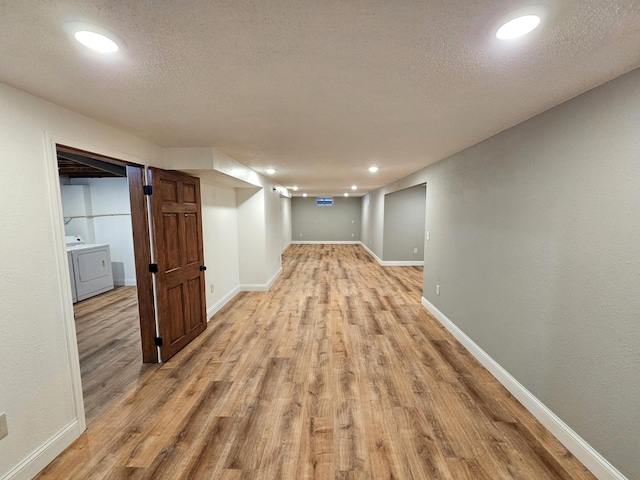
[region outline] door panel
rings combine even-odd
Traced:
[[[169,334],[168,336],[170,343],[175,343],[182,340],[186,335],[186,330],[184,327],[183,284],[180,284],[168,289],[167,288],[168,313],[171,319],[167,326]]]
[[[201,285],[200,278],[190,279],[187,286],[188,288],[188,301],[187,305],[188,309],[188,314],[189,328],[192,329],[196,328],[199,321],[199,316],[201,308],[202,308],[200,295]]]
[[[201,215],[199,179],[181,173],[149,168],[150,183],[153,187],[151,202],[153,215],[154,249],[158,272],[156,276],[159,333],[164,342],[160,352],[164,362],[185,346],[206,328],[206,310],[203,263],[202,220]]]
[[[179,220],[178,214],[163,214],[163,222],[162,226],[165,243],[164,260],[162,263],[165,267],[165,272],[169,272],[177,269],[181,267]]]
[[[185,214],[185,238],[195,238],[198,234],[198,217],[193,214]],[[186,264],[192,264],[197,263],[200,261],[199,257],[198,244],[195,242],[188,241],[185,247],[186,259]]]
[[[169,180],[163,180],[161,183],[161,192],[164,203],[178,203],[178,182]]]
[[[193,204],[197,203],[196,190],[194,185],[187,184],[183,186],[183,201],[185,204],[189,203]]]

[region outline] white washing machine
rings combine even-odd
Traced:
[[[81,237],[74,235],[66,237],[67,252],[71,281],[72,294],[74,303],[78,302],[113,289],[114,286],[109,244],[85,244]]]

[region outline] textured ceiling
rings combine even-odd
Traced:
[[[545,24],[524,40],[500,44],[490,31],[501,17],[530,2],[487,0],[353,1],[337,0],[144,0],[34,0],[22,1],[0,0],[0,81],[6,83],[165,146],[213,147],[262,173],[269,165],[277,169],[274,179],[285,186],[300,185],[299,194],[340,194],[356,183],[361,193],[394,181],[617,76],[640,66],[640,0],[564,0],[535,2],[549,6]],[[108,28],[125,40],[124,50],[114,58],[98,58],[70,40],[62,26],[68,21],[88,21]],[[373,176],[365,169],[375,163],[381,170]]]

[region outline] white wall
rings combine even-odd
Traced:
[[[110,248],[112,267],[115,285],[125,285],[132,286],[136,285],[136,278],[132,228],[128,181],[124,176],[120,178],[105,178],[71,179],[71,185],[87,185],[90,196],[91,207],[93,218],[87,220],[92,224],[93,238],[85,238],[86,243],[108,244]],[[74,234],[76,226],[81,219],[74,219],[66,225],[66,230]]]
[[[274,185],[259,175],[263,188],[236,188],[236,197],[238,217],[238,236],[239,256],[240,290],[249,290],[266,291],[281,272],[282,233],[283,229],[282,212],[280,202],[280,194],[273,190]]]
[[[266,284],[265,257],[265,242],[264,189],[247,189],[236,189],[236,199],[238,218],[238,232],[239,272],[241,289],[256,288]]]
[[[265,271],[266,285],[270,285],[281,272],[282,233],[282,211],[280,201],[280,195],[278,191],[274,192],[269,184],[264,190],[265,194],[265,206],[264,210],[265,226]]]
[[[163,148],[0,83],[0,156],[4,168],[0,181],[0,214],[3,219],[0,247],[3,268],[0,283],[2,318],[0,327],[0,411],[7,414],[9,435],[0,441],[0,478],[27,479],[33,476],[77,437],[85,428],[74,321],[64,240],[65,234],[55,148],[58,143],[139,164],[171,169],[174,157],[182,158],[184,152]],[[207,265],[207,306],[210,314],[232,297],[240,283],[251,288],[266,289],[279,273],[283,234],[286,228],[279,193],[271,191],[275,186],[266,178],[218,152],[211,150],[212,162],[204,176],[213,168],[257,187],[249,190],[202,185],[204,254]],[[101,198],[92,199],[94,214],[105,206]],[[103,226],[98,226],[95,235],[105,235]],[[185,168],[195,168],[187,163]]]
[[[239,273],[241,290],[266,290],[281,272],[281,259],[283,224],[283,215],[280,199],[280,195],[289,196],[286,189],[213,148],[168,148],[166,168],[178,169],[198,176],[214,185],[225,185],[235,187],[238,219],[238,231]]]
[[[201,190],[204,252],[207,269],[205,273],[207,313],[209,318],[217,312],[229,300],[239,291],[238,216],[236,206],[236,194],[235,189],[222,187],[201,182]],[[211,289],[212,284],[214,288],[212,293]]]
[[[282,231],[282,243],[281,247],[283,252],[291,244],[292,240],[292,226],[291,203],[292,199],[288,197],[284,197],[280,196],[281,209]]]
[[[80,401],[79,378],[71,296],[65,252],[59,181],[56,163],[54,141],[143,164],[158,162],[161,168],[163,155],[161,148],[140,139],[0,83],[0,155],[4,171],[0,178],[0,216],[2,220],[0,251],[2,256],[0,346],[0,411],[7,414],[9,435],[0,441],[0,477],[9,474],[17,478],[29,478],[80,434],[84,427],[83,408]]]
[[[95,243],[95,233],[93,219],[91,218],[93,214],[90,189],[85,185],[71,185],[69,178],[64,184],[61,182],[61,191],[62,209],[64,217],[64,228],[66,236],[76,235],[81,237],[87,243]]]

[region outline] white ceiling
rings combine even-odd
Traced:
[[[505,13],[532,2],[487,0],[253,0],[82,0],[0,0],[0,81],[9,84],[165,146],[213,147],[260,172],[271,166],[277,169],[274,179],[285,186],[300,185],[298,194],[339,195],[356,183],[360,194],[401,178],[598,85],[640,66],[640,0],[543,0],[549,15],[542,27],[523,40],[507,43],[496,41],[491,30]],[[87,21],[109,28],[127,43],[117,58],[96,58],[71,41],[61,26],[67,21]],[[375,176],[365,169],[374,163],[381,168]]]

